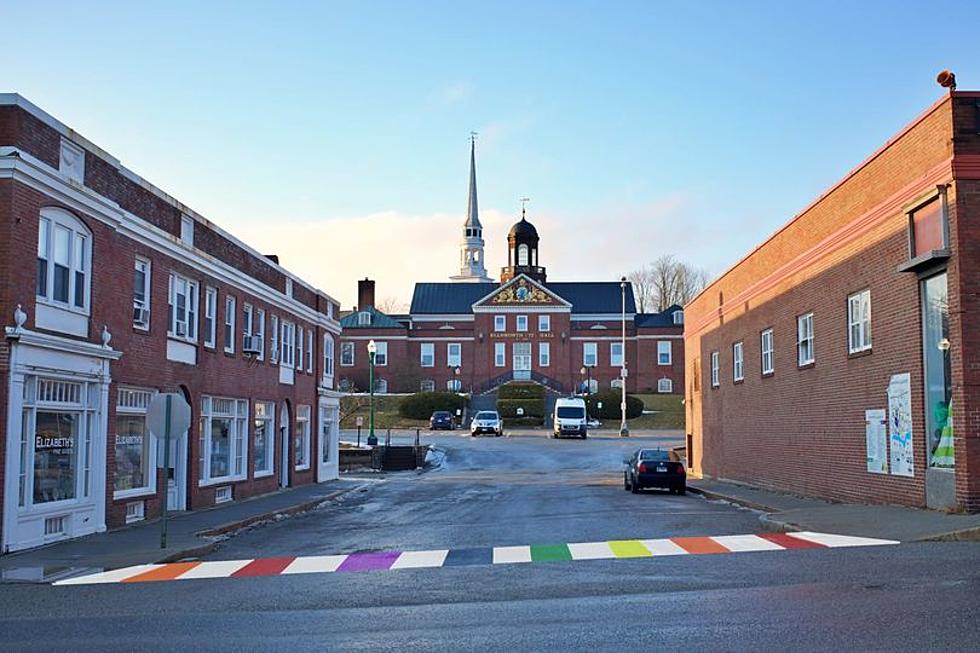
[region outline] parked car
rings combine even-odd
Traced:
[[[496,411],[479,411],[472,420],[471,425],[471,436],[483,434],[491,434],[498,437],[504,435],[504,427],[503,422],[499,415]]]
[[[456,428],[455,418],[449,411],[435,411],[430,418],[430,429],[434,430],[443,429],[452,430]]]
[[[624,473],[624,489],[636,493],[645,488],[665,488],[671,492],[683,495],[686,491],[686,471],[682,463],[674,452],[657,449],[638,449],[630,458],[623,459],[626,466]]]
[[[588,429],[586,411],[586,405],[584,399],[577,397],[560,398],[556,400],[553,418],[553,437],[573,436],[586,439]]]

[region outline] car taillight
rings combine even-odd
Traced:
[[[677,463],[677,474],[681,475],[685,475],[686,473],[685,469],[682,463]]]
[[[645,464],[641,463],[638,467],[638,472],[641,473],[646,473],[647,469]]]

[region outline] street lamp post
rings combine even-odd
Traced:
[[[626,422],[626,381],[627,377],[626,356],[626,292],[627,280],[625,276],[621,278],[622,318],[622,328],[621,345],[622,351],[621,364],[621,426],[620,433],[621,437],[629,437],[629,432]]]
[[[582,376],[587,376],[587,382],[585,394],[591,395],[591,370],[592,366],[584,366],[580,369]]]
[[[368,342],[367,348],[369,357],[369,385],[370,389],[369,412],[369,435],[367,439],[367,444],[371,446],[377,446],[378,440],[375,431],[375,417],[374,394],[374,370],[375,358],[377,351],[376,344],[373,339]]]

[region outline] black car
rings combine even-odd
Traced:
[[[447,411],[435,411],[430,418],[430,428],[433,430],[443,429],[452,430],[456,428],[455,419],[451,413]]]
[[[674,452],[658,449],[639,449],[630,457],[624,460],[626,467],[624,474],[624,489],[636,493],[645,488],[661,488],[668,489],[671,493],[686,494],[686,471],[682,463]]]

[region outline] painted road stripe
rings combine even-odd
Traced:
[[[531,546],[517,546],[495,547],[493,550],[493,564],[524,563],[532,561]]]
[[[253,561],[248,559],[246,560],[214,561],[206,561],[178,577],[178,580],[187,580],[217,578],[224,578],[229,577],[235,572]]]
[[[282,572],[282,574],[326,573],[333,572],[349,557],[346,555],[329,555],[325,556],[320,556],[298,557],[287,567]]]
[[[569,543],[568,547],[573,560],[584,560],[607,559],[616,557],[608,542],[591,542],[587,543]]]
[[[646,557],[652,556],[652,553],[638,540],[619,540],[607,542],[617,558],[623,558]]]
[[[432,567],[442,567],[446,557],[449,552],[448,548],[442,550],[403,552],[389,569],[423,568]]]
[[[742,552],[772,550],[782,550],[782,547],[773,542],[755,535],[735,535],[733,536],[716,536],[711,539],[713,539],[731,552]]]
[[[641,540],[620,540],[601,542],[428,550],[424,551],[376,551],[347,554],[243,560],[146,564],[57,581],[55,585],[156,582],[160,581],[318,573],[372,571],[435,567],[486,565],[553,561],[646,558],[675,555],[709,554],[796,549],[891,545],[900,543],[895,541],[810,532],[795,533],[766,533],[755,535],[734,535],[711,537],[681,537]]]

